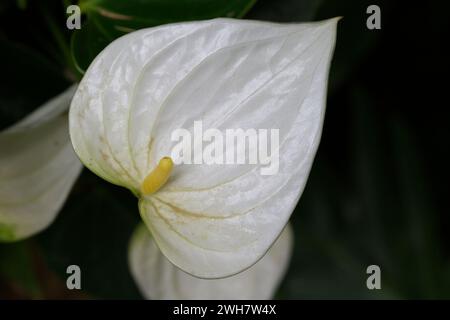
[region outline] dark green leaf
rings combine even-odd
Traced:
[[[82,12],[86,14],[87,23],[74,33],[72,40],[72,52],[75,63],[81,72],[85,71],[97,54],[113,40],[131,31],[173,22],[209,19],[219,17],[241,17],[248,11],[256,0],[201,0],[197,1],[185,0],[131,0],[127,1],[117,0],[88,0],[79,2]]]

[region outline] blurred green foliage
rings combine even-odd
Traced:
[[[0,246],[0,285],[2,284],[2,280],[7,281],[14,286],[25,295],[31,298],[37,299],[42,297],[40,286],[35,271],[33,267],[31,251],[28,243],[21,241],[23,242],[9,244]],[[0,298],[8,298],[4,293],[0,291]]]
[[[445,78],[449,70],[448,52],[442,39],[448,39],[449,21],[445,15],[450,6],[442,1],[407,6],[389,1],[376,1],[382,10],[382,30],[370,31],[365,27],[367,1],[299,0],[260,0],[250,9],[253,1],[172,0],[168,1],[119,1],[113,0],[83,1],[84,25],[80,31],[70,31],[65,28],[66,17],[63,2],[47,0],[36,3],[23,1],[0,4],[0,68],[3,80],[0,86],[0,128],[10,125],[68,86],[76,77],[74,65],[84,70],[99,51],[125,30],[171,22],[225,16],[241,17],[250,8],[244,18],[286,22],[312,21],[338,16],[345,17],[339,22],[337,42],[330,78],[327,111],[322,141],[305,191],[292,217],[296,238],[295,250],[290,267],[277,298],[370,298],[450,298],[450,270],[448,197],[449,129]],[[0,297],[5,297],[6,287],[18,287],[30,298],[47,298],[32,261],[32,255],[42,255],[47,266],[64,281],[67,264],[79,264],[83,272],[83,292],[90,298],[140,298],[127,266],[127,248],[130,235],[139,220],[135,199],[129,192],[109,184],[85,170],[54,224],[36,237],[17,244],[0,244]],[[382,291],[366,289],[366,267],[372,264],[380,265],[382,274]],[[101,9],[137,19],[116,21]]]
[[[71,42],[72,55],[79,71],[83,73],[98,53],[115,39],[131,31],[173,22],[209,19],[219,17],[230,17],[238,18],[243,16],[252,6],[255,0],[167,0],[163,1],[155,0],[148,0],[144,1],[138,0],[81,0],[79,4],[82,12],[86,15],[86,22],[81,29],[74,32]]]

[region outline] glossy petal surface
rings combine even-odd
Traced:
[[[325,108],[328,72],[334,44],[337,19],[305,24],[283,24],[227,19],[175,24],[141,30],[116,40],[95,59],[82,81],[72,103],[70,114],[70,131],[75,150],[85,165],[108,181],[128,188],[140,197],[140,213],[162,251],[170,261],[185,271],[201,278],[217,278],[229,276],[249,267],[262,257],[284,228],[303,190],[319,143]],[[140,196],[140,185],[162,157],[169,155],[177,142],[172,140],[173,131],[182,127],[193,134],[193,121],[202,121],[203,129],[214,128],[223,132],[227,129],[279,129],[279,170],[274,175],[261,175],[261,164],[229,165],[176,165],[166,185],[153,195]]]

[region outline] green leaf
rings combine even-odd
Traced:
[[[130,0],[126,1],[120,0],[82,0],[79,7],[87,17],[87,21],[80,30],[74,32],[71,43],[73,59],[79,71],[83,73],[98,53],[111,42],[115,39],[129,32],[140,29],[173,22],[212,19],[218,17],[242,17],[252,6],[256,0],[202,0],[198,1],[186,0]]]
[[[0,222],[0,242],[11,242],[15,240],[16,239],[15,234],[14,227]]]

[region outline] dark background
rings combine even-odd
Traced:
[[[296,239],[291,265],[276,298],[362,298],[411,299],[450,298],[450,275],[449,154],[448,94],[450,5],[448,1],[350,1],[316,0],[258,0],[243,18],[286,22],[319,20],[339,16],[345,17],[339,22],[336,49],[330,75],[328,102],[322,141],[304,193],[292,217]],[[33,238],[13,244],[0,244],[0,298],[141,298],[127,267],[127,247],[130,234],[139,220],[136,202],[131,193],[105,182],[85,169],[56,221],[46,230]],[[89,23],[95,16],[84,16],[84,31],[77,36],[65,27],[65,7],[70,1],[21,1],[0,1],[0,129],[12,124],[80,77],[74,58],[79,67],[88,64],[97,49],[110,40],[92,36],[96,32]],[[185,8],[173,16],[163,11],[152,11],[163,16],[161,23],[218,16],[220,11],[209,12],[201,0],[179,0]],[[83,271],[83,290],[75,293],[65,290],[65,267],[76,263]],[[381,266],[382,290],[366,289],[366,267],[372,264]],[[381,7],[381,30],[368,30],[366,9],[372,3]],[[88,52],[82,48],[95,48]]]

